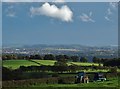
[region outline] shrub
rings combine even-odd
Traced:
[[[58,73],[54,73],[53,72],[52,77],[59,77],[59,74]]]
[[[61,84],[73,84],[75,82],[75,78],[73,77],[61,77],[58,79],[58,83]]]
[[[58,82],[58,78],[56,77],[51,77],[53,78],[48,78],[34,79],[23,80],[19,80],[15,81],[17,80],[7,81],[3,81],[2,83],[3,87],[23,87],[28,86],[35,85],[39,84],[37,85],[42,84],[57,84]]]
[[[46,82],[46,84],[54,84],[58,83],[58,78],[54,77],[55,78],[48,78]]]
[[[112,67],[112,69],[111,67],[109,71],[112,73],[117,73],[117,67]]]

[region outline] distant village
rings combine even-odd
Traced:
[[[2,52],[4,54],[15,54],[30,55],[38,54],[43,55],[48,54],[61,55],[59,54],[71,55],[84,56],[90,58],[96,56],[102,58],[116,58],[118,55],[118,49],[115,45],[115,48],[114,46],[106,47],[93,47],[74,45],[69,46],[65,45],[58,45],[60,46],[56,45],[52,46],[51,45],[47,46],[37,45],[38,46],[34,46],[30,47],[32,46],[15,47],[3,47]]]

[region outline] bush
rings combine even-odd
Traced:
[[[53,72],[52,77],[59,77],[59,74],[58,73],[54,73]]]
[[[58,82],[58,78],[54,77],[55,78],[48,78],[46,82],[46,84],[57,84]]]
[[[58,82],[58,78],[54,77],[52,78],[47,78],[35,79],[23,80],[19,80],[15,81],[17,80],[7,81],[3,81],[2,84],[3,87],[23,87],[28,86],[35,85],[39,84],[37,85],[42,84],[57,84]]]
[[[109,71],[112,73],[117,73],[117,67],[112,67],[112,69],[111,67]]]
[[[106,73],[105,75],[107,79],[114,77],[118,77],[118,74],[116,73]]]
[[[61,84],[73,84],[75,82],[75,78],[73,77],[61,77],[58,79],[58,83]]]
[[[11,70],[5,67],[2,67],[2,78],[3,82],[5,80],[14,80],[12,79],[17,80],[22,78],[21,74],[22,76],[22,72],[19,70]]]

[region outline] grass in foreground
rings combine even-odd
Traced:
[[[92,82],[88,83],[74,84],[39,84],[23,87],[22,88],[22,89],[24,88],[27,89],[31,89],[29,88],[34,89],[100,89],[98,88],[102,89],[100,88],[105,89],[119,89],[118,78],[117,77],[115,78],[110,78],[109,80],[101,82]],[[21,89],[21,87],[16,88],[12,87],[11,89]],[[9,89],[9,87],[5,88],[8,89]]]
[[[92,87],[90,88],[99,87],[97,88],[102,87],[114,87],[112,88],[117,87],[119,86],[118,82],[118,78],[112,78],[106,81],[101,82],[99,81],[86,83],[76,84],[48,84],[36,85],[30,86],[33,87],[90,87],[88,88]]]

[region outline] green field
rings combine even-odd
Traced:
[[[4,60],[6,61],[2,61],[2,65],[5,67],[11,68],[12,69],[16,69],[20,67],[21,66],[27,66],[36,65],[38,64],[25,60]]]
[[[111,78],[106,81],[101,82],[99,81],[86,83],[72,84],[38,84],[40,83],[36,84],[31,84],[30,86],[26,86],[22,87],[24,86],[19,86],[16,88],[13,87],[15,86],[12,86],[12,89],[21,89],[21,87],[27,89],[33,88],[44,89],[100,89],[98,88],[107,89],[119,89],[119,87],[118,78],[114,77],[115,78]],[[6,86],[6,89],[8,89],[10,88]]]
[[[87,87],[89,88],[90,87],[92,88],[97,87],[114,87],[112,88],[120,86],[118,84],[118,79],[116,78],[112,78],[106,81],[100,82],[99,81],[97,82],[84,83],[80,84],[48,84],[34,85],[30,86],[33,87],[85,87],[83,88]]]
[[[34,65],[35,66],[39,66],[39,64],[36,64],[39,63],[42,65],[55,65],[53,64],[57,61],[51,60],[35,60],[33,61],[38,62],[36,63],[32,62],[27,60],[5,60],[3,61],[2,62],[3,66],[6,67],[13,69],[16,69],[20,67],[21,66],[30,66]],[[73,64],[78,65],[85,66],[89,66],[93,65],[97,66],[100,64],[94,63],[88,63],[74,62],[69,62],[66,64],[71,65]]]

